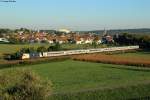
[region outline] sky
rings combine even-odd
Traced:
[[[55,29],[66,28],[72,30],[100,30],[105,28],[108,29],[121,29],[142,28],[150,28],[150,0],[14,0],[17,2],[0,2],[0,28],[12,28],[12,29],[21,27],[33,29]]]

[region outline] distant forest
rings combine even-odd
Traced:
[[[107,30],[107,33],[111,35],[119,34],[124,33],[134,34],[145,35],[150,35],[150,29],[146,28],[148,29],[125,29],[111,30]],[[94,31],[86,31],[87,33],[89,32],[99,34],[103,34],[104,32],[104,30],[98,30]],[[81,31],[84,33],[85,31]]]

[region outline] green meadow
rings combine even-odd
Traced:
[[[51,80],[53,84],[53,90],[54,94],[59,94],[63,93],[67,94],[70,93],[74,93],[82,91],[86,91],[98,89],[102,90],[112,89],[123,87],[127,87],[134,86],[141,84],[149,83],[150,77],[150,72],[149,70],[143,71],[141,70],[125,69],[122,68],[126,66],[121,65],[117,65],[105,64],[98,63],[82,62],[78,61],[66,60],[67,61],[54,62],[42,64],[33,65],[23,66],[25,67],[20,67],[5,69],[1,69],[0,72],[3,71],[14,70],[14,73],[16,69],[28,69],[32,70],[38,74],[43,78]],[[128,92],[126,90],[125,93],[127,92],[127,94],[124,95],[125,97],[129,95]],[[108,92],[107,96],[109,94]]]

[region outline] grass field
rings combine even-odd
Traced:
[[[7,53],[13,53],[21,49],[21,48],[25,48],[32,47],[36,48],[40,46],[48,46],[48,44],[0,44],[0,54]]]
[[[24,67],[21,68],[30,68],[34,71],[36,72],[43,77],[46,78],[50,79],[54,85],[54,91],[57,92],[72,92],[76,91],[85,90],[96,88],[110,88],[122,86],[126,86],[136,84],[143,82],[149,81],[150,79],[150,72],[139,71],[120,69],[110,68],[110,66],[120,66],[118,65],[102,64],[96,63],[84,62],[68,60],[69,61],[55,62],[44,64],[32,65]],[[8,70],[10,69],[4,69],[0,71]]]

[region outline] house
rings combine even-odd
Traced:
[[[49,39],[47,40],[49,44],[53,44],[54,43],[53,39]]]
[[[82,44],[82,42],[81,38],[77,37],[76,40],[75,38],[76,44]]]
[[[104,36],[102,38],[102,43],[107,43],[105,44],[109,43],[113,43],[114,41],[112,36],[108,35]]]
[[[85,42],[84,38],[80,38],[81,44],[85,44]]]
[[[43,33],[37,33],[33,34],[34,38],[35,41],[40,43],[43,42],[47,42],[48,41],[47,37],[47,33],[41,32]]]
[[[82,41],[81,40],[77,40],[76,43],[77,44],[82,44]]]
[[[102,44],[102,40],[99,39],[97,42],[97,44]]]
[[[93,39],[89,37],[87,38],[86,38],[84,42],[86,43],[84,44],[92,44],[93,40]]]
[[[56,36],[56,42],[60,43],[58,44],[68,43],[68,41],[67,37],[63,36]]]
[[[107,34],[106,39],[108,42],[113,42],[113,37],[109,35],[108,36]]]
[[[92,44],[93,41],[93,37],[91,37],[88,35],[81,35],[83,36],[79,35],[76,35],[74,38],[76,42],[76,44]]]
[[[67,41],[68,39],[68,43],[73,44],[77,43],[76,42],[74,38],[68,38]]]
[[[32,34],[28,36],[28,42],[33,43],[37,40],[36,39],[33,34]]]

